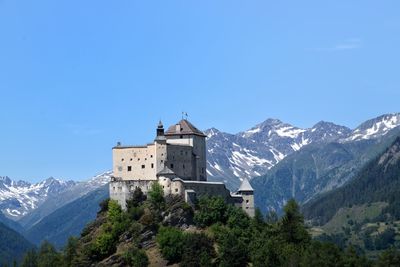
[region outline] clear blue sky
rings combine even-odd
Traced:
[[[7,175],[15,179],[37,181],[50,176],[79,180],[111,168],[111,147],[118,141],[131,144],[139,144],[152,141],[156,124],[160,118],[168,125],[178,121],[182,110],[189,112],[189,119],[202,129],[213,127],[232,133],[247,129],[269,117],[277,118],[300,127],[310,127],[320,120],[331,121],[351,127],[380,114],[400,111],[400,1],[231,1],[136,1],[66,0],[30,1],[0,0],[0,175]]]

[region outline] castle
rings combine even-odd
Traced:
[[[138,187],[146,194],[151,187],[152,183],[157,182],[163,187],[164,195],[181,195],[189,204],[193,205],[198,198],[205,195],[210,196],[221,196],[226,202],[240,207],[250,216],[254,216],[254,192],[249,182],[245,177],[237,192],[232,193],[226,188],[224,183],[207,181],[206,166],[206,135],[195,127],[187,119],[183,119],[176,124],[172,126],[165,132],[161,120],[158,125],[154,142],[143,146],[123,146],[119,143],[112,149],[113,153],[113,175],[109,184],[110,194],[110,198],[118,201],[122,208],[126,210],[126,202],[131,196],[135,189]]]

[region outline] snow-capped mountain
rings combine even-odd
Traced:
[[[34,219],[36,221],[58,208],[106,184],[109,182],[112,172],[109,171],[104,173],[97,175],[86,181],[79,182],[71,181],[65,181],[53,178],[49,178],[41,182],[33,184],[25,181],[14,181],[7,177],[0,177],[0,209],[4,215],[13,220],[20,220],[23,224]]]
[[[307,145],[314,143],[327,143],[332,141],[343,142],[351,142],[359,140],[373,139],[378,138],[383,136],[393,129],[400,126],[400,113],[383,115],[365,122],[353,130],[346,127],[323,121],[319,122],[310,128],[304,129],[288,124],[276,119],[268,119],[246,131],[235,134],[224,133],[214,128],[209,129],[205,131],[207,138],[207,173],[210,180],[215,180],[224,181],[230,189],[236,189],[239,185],[241,180],[245,177],[250,179],[264,174],[272,167],[289,155]]]
[[[380,137],[386,134],[391,130],[399,126],[400,126],[400,113],[394,113],[392,114],[386,114],[373,119],[367,121],[363,123],[355,129],[353,131],[349,137],[342,140],[345,142],[352,141],[356,141],[376,138]]]
[[[306,145],[317,142],[326,142],[346,137],[352,132],[349,128],[322,121],[316,124],[312,128],[306,129],[302,129],[280,121],[276,119],[269,119],[246,131],[235,134],[230,134],[221,132],[214,128],[205,131],[207,138],[207,157],[208,161],[207,169],[208,177],[212,180],[223,180],[231,189],[235,189],[244,177],[249,178],[262,175],[269,169],[288,155],[299,150]]]
[[[7,177],[0,177],[0,210],[8,217],[14,219],[19,219],[38,207],[47,199],[52,196],[59,194],[69,188],[74,186],[76,183],[72,181],[64,181],[57,179],[51,177],[41,182],[33,184],[23,181],[14,181]]]

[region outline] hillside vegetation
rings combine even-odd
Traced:
[[[22,266],[163,266],[239,266],[326,266],[386,266],[390,264],[400,264],[400,253],[390,249],[382,254],[378,261],[372,262],[360,255],[351,247],[344,251],[334,244],[312,240],[296,202],[289,200],[284,209],[284,215],[279,219],[271,213],[265,220],[258,209],[254,218],[250,218],[241,209],[226,204],[220,197],[201,198],[194,209],[188,205],[179,197],[163,196],[161,186],[155,183],[146,198],[140,190],[136,190],[133,197],[128,203],[128,211],[123,211],[115,201],[103,201],[97,218],[84,229],[79,239],[70,238],[64,250],[58,252],[46,241],[37,252],[33,251],[26,255]]]
[[[367,252],[368,256],[375,259],[380,252],[391,247],[400,249],[400,138],[397,138],[387,150],[370,162],[358,173],[354,179],[341,188],[325,194],[308,203],[303,206],[303,211],[309,222],[313,225],[312,234],[319,239],[334,242],[339,246],[344,247],[352,245],[358,250]]]
[[[0,222],[0,266],[4,266],[19,262],[22,258],[22,257],[28,250],[33,248],[33,245],[17,232]]]

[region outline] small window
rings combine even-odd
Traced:
[[[121,161],[124,161],[124,158],[122,158]]]
[[[180,135],[180,139],[183,139],[183,135]]]
[[[154,163],[151,163],[151,168],[154,168]]]
[[[175,188],[175,192],[178,192],[178,188]]]
[[[170,164],[170,168],[173,169],[174,167],[174,165],[172,164]]]
[[[141,165],[141,168],[144,169],[145,167],[145,165]]]
[[[181,149],[180,154],[183,155],[183,151]]]
[[[185,165],[183,163],[182,168],[185,169]]]
[[[132,171],[132,166],[128,166],[127,169],[128,172]]]
[[[246,199],[246,203],[249,203],[249,201],[250,200]]]
[[[150,155],[151,158],[153,158],[153,155]]]
[[[130,158],[130,162],[131,161],[134,159]]]
[[[188,153],[189,152],[185,151],[185,155],[188,155]]]
[[[164,156],[163,152],[161,155],[162,156]]]
[[[144,159],[147,160],[147,158]]]
[[[140,161],[140,158],[138,158],[138,161]]]

